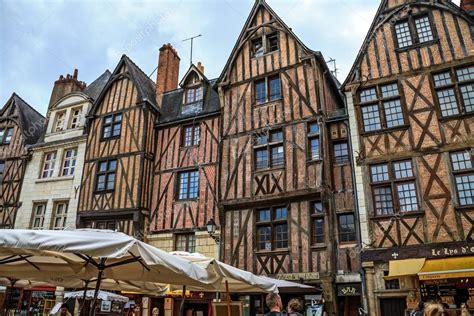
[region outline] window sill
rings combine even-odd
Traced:
[[[118,136],[114,136],[105,138],[101,137],[100,142],[106,142],[111,140],[115,140],[120,138],[120,135],[116,135]]]
[[[95,190],[94,193],[96,195],[103,195],[112,193],[116,190],[113,189],[111,190],[103,190],[99,191]]]
[[[279,166],[277,167],[273,167],[258,169],[253,171],[254,174],[260,173],[264,173],[269,172],[283,170],[285,169],[285,166]]]
[[[55,177],[41,178],[36,180],[35,183],[43,183],[54,182],[65,181],[74,179],[74,175],[70,176],[67,176]]]
[[[254,101],[254,106],[257,107],[262,107],[272,105],[272,103],[275,103],[280,102],[284,99],[280,96],[279,98],[273,100],[269,100],[261,103],[258,103]]]
[[[398,53],[400,53],[408,51],[414,49],[420,48],[424,46],[429,46],[435,44],[436,44],[439,42],[439,38],[434,38],[433,40],[421,43],[416,43],[406,47],[401,48],[397,48],[394,50]]]
[[[320,243],[312,245],[309,247],[313,250],[322,250],[327,248],[327,247],[325,243]]]
[[[439,118],[439,122],[443,122],[442,123],[451,121],[452,120],[457,120],[469,118],[474,116],[474,112],[470,112],[466,113],[462,113],[450,116],[447,116]]]
[[[280,49],[269,52],[265,52],[264,54],[257,56],[254,55],[250,58],[255,59],[259,59],[264,57],[269,56],[273,54],[275,54],[280,51],[278,50]]]
[[[468,205],[461,205],[455,204],[454,207],[455,210],[458,211],[474,211],[474,204]]]
[[[322,163],[322,158],[317,158],[319,159],[307,159],[307,163],[311,164]]]
[[[268,250],[256,250],[256,254],[258,255],[262,255],[276,253],[289,253],[289,248],[278,248],[280,249]]]
[[[194,198],[182,199],[177,199],[173,202],[178,203],[183,203],[197,201],[198,199],[198,197]]]
[[[360,133],[360,136],[365,137],[376,135],[382,133],[397,131],[402,130],[406,130],[410,128],[410,125],[408,124],[403,124],[405,125],[395,126],[397,127],[385,128],[367,132],[364,132]]]
[[[342,248],[348,248],[353,247],[357,245],[357,241],[346,241],[342,242],[339,242],[339,246]]]
[[[421,217],[421,216],[425,215],[425,212],[421,210],[417,211],[405,212],[399,212],[387,215],[378,215],[370,217],[371,220],[383,220],[395,218],[417,217]]]

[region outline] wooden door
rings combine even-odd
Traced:
[[[403,316],[405,315],[406,303],[406,299],[404,298],[380,298],[380,303],[381,315],[386,316]]]

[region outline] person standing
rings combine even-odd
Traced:
[[[276,293],[269,293],[266,297],[266,303],[268,307],[270,310],[270,312],[265,314],[265,316],[280,316],[283,308],[283,303],[282,305],[281,297]]]
[[[303,305],[300,299],[291,299],[288,304],[287,311],[288,311],[288,315],[298,316],[302,316],[304,311],[303,309]]]

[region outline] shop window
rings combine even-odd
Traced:
[[[308,159],[311,160],[319,160],[320,158],[320,137],[319,126],[317,122],[310,122],[307,127],[308,143]]]
[[[59,202],[54,202],[53,213],[52,229],[62,229],[66,228],[66,224],[68,208],[68,202],[67,201],[63,201]]]
[[[283,131],[280,129],[276,130],[271,130],[273,131],[266,130],[259,132],[260,134],[256,135],[253,148],[254,150],[254,162],[255,170],[265,169],[271,167],[280,167],[284,166],[284,156],[283,135]]]
[[[41,178],[49,178],[53,176],[56,161],[57,153],[56,151],[54,152],[45,153],[45,154],[43,158],[43,165],[41,174]]]
[[[33,206],[33,211],[31,223],[30,228],[33,229],[42,229],[44,228],[44,224],[46,209],[46,203],[35,203]]]
[[[333,144],[334,163],[347,163],[349,160],[348,143],[346,142],[341,142]]]
[[[401,161],[370,165],[370,173],[374,204],[376,215],[389,215],[400,212],[400,213],[416,211],[419,209],[415,179],[411,160],[405,160]]]
[[[103,118],[102,133],[102,139],[106,140],[112,138],[119,137],[121,133],[122,115],[121,113],[115,113],[117,114],[108,115]]]
[[[340,214],[342,215],[338,215],[338,219],[339,241],[341,242],[351,242],[356,241],[356,231],[355,227],[354,214]]]
[[[184,127],[183,130],[184,135],[183,136],[183,146],[186,147],[195,146],[199,145],[200,141],[200,126],[198,125],[190,125]]]
[[[12,127],[4,129],[5,128],[0,129],[0,145],[6,145],[10,144],[13,134],[14,128]]]
[[[175,251],[183,251],[192,253],[196,252],[196,237],[194,233],[190,233],[188,234],[176,234],[175,241]]]
[[[433,75],[433,80],[440,112],[442,117],[447,117],[474,112],[474,66],[448,70],[443,72],[437,73]]]
[[[406,123],[405,122],[398,85],[397,83],[392,83],[390,84],[377,86],[360,91],[359,96],[363,127],[365,132],[371,132],[384,129],[402,126]]]
[[[198,197],[199,193],[199,170],[193,170],[191,171],[187,171],[178,173],[179,182],[178,189],[178,199],[181,200],[194,199]]]
[[[280,249],[284,249],[288,247],[288,225],[287,220],[288,212],[286,207],[270,207],[272,208],[258,209],[256,211],[256,220],[257,242],[257,250],[268,251]]]
[[[66,149],[65,151],[63,159],[62,173],[62,176],[70,176],[74,175],[76,165],[77,153],[77,148]]]
[[[321,244],[325,243],[325,215],[321,201],[314,201],[310,203],[310,207],[312,226],[312,244],[314,245]]]
[[[117,160],[108,160],[98,162],[98,168],[96,176],[96,192],[100,192],[113,191],[115,187],[115,183],[117,164]]]
[[[281,86],[280,79],[279,75],[275,76],[268,77],[254,82],[255,104],[261,104],[267,102],[276,100],[281,99]]]
[[[450,153],[452,172],[454,177],[455,183],[455,187],[459,206],[466,206],[474,204],[474,176],[473,159],[470,150],[463,150],[465,151],[454,152]]]
[[[429,16],[427,15],[423,15],[416,17],[411,17],[411,16],[407,19],[396,23],[394,27],[398,45],[399,48],[404,48],[409,47],[415,44],[419,44],[432,41],[434,40],[434,37]]]

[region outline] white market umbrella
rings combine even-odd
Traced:
[[[97,295],[97,299],[107,301],[116,301],[124,303],[128,303],[129,299],[128,297],[123,296],[113,293],[100,290]],[[95,291],[91,290],[86,290],[88,291],[83,291],[65,292],[64,297],[70,299],[68,298],[77,299],[93,299],[94,297]]]
[[[97,279],[95,291],[97,296],[103,279],[109,279],[121,281],[134,281],[207,287],[220,283],[220,278],[206,270],[188,261],[169,254],[161,250],[122,233],[102,230],[78,230],[68,231],[46,230],[16,230],[6,229],[1,231],[0,238],[0,276],[22,279],[27,275],[32,275],[38,280],[60,284],[69,280],[89,280],[93,278]],[[96,299],[92,302],[94,307]]]
[[[285,280],[277,279],[265,276],[260,276],[265,279],[266,279],[270,282],[274,283],[278,288],[279,292],[288,293],[312,293],[321,292],[315,287],[304,284],[289,281]]]

